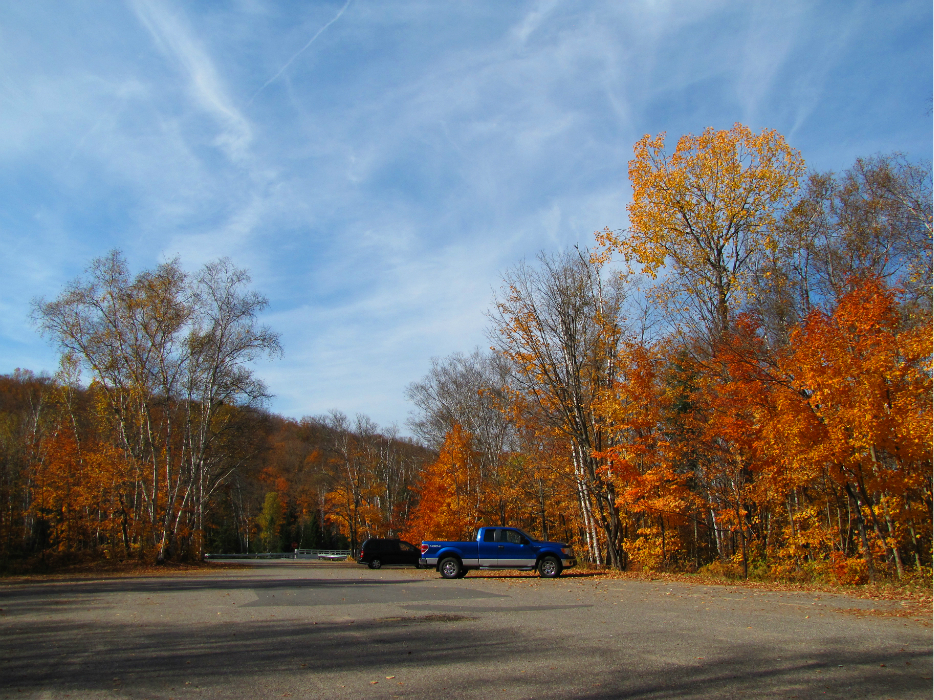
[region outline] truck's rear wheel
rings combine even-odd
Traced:
[[[550,578],[558,577],[561,572],[561,564],[556,558],[549,556],[545,556],[539,562],[538,567],[538,571],[541,577]]]
[[[370,569],[380,569],[382,565],[381,559],[375,558],[370,561],[368,565]]]
[[[462,567],[460,561],[453,557],[449,557],[442,560],[439,564],[438,570],[443,578],[450,579],[460,578]]]

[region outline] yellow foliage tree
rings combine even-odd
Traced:
[[[777,245],[772,232],[776,210],[790,202],[804,169],[804,160],[776,131],[765,129],[757,135],[739,122],[728,130],[707,129],[699,136],[683,135],[670,157],[665,151],[665,134],[643,136],[634,146],[634,159],[629,162],[629,173],[634,197],[627,208],[631,225],[627,231],[615,232],[608,229],[597,233],[598,242],[604,247],[604,258],[613,252],[621,252],[629,264],[637,263],[643,272],[654,278],[665,265],[671,266],[673,273],[664,285],[656,288],[657,295],[675,315],[691,310],[684,320],[699,317],[715,337],[726,329],[733,298],[746,288],[749,274],[761,254]]]

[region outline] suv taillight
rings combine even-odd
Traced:
[[[422,543],[420,546],[420,550],[422,555],[424,556],[427,552],[429,548],[428,544]]]

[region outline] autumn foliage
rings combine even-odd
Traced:
[[[932,401],[931,170],[895,155],[861,159],[845,173],[804,173],[804,161],[778,132],[737,126],[681,137],[670,154],[663,134],[638,140],[629,169],[633,190],[628,227],[597,233],[598,248],[543,255],[506,272],[489,314],[491,351],[434,360],[427,376],[407,389],[417,412],[409,423],[418,440],[380,429],[364,416],[327,415],[291,421],[263,412],[264,389],[244,364],[279,347],[274,333],[253,323],[265,300],[242,289],[246,276],[221,260],[191,281],[174,262],[130,279],[119,255],[97,261],[91,284],[73,284],[57,301],[38,306],[41,325],[64,347],[62,370],[55,379],[19,372],[0,379],[0,557],[83,553],[111,557],[197,556],[201,551],[260,551],[298,547],[356,547],[369,536],[401,536],[409,540],[468,538],[481,525],[515,525],[538,537],[569,541],[581,560],[622,569],[714,572],[734,576],[856,583],[930,573],[932,562]],[[233,336],[206,326],[213,298],[220,301]],[[245,340],[221,354],[221,337]],[[77,380],[80,366],[93,375],[86,387]],[[614,255],[623,257],[625,272],[611,270]]]
[[[932,429],[930,250],[931,242],[931,172],[896,155],[860,161],[843,175],[810,174],[803,188],[804,162],[777,132],[736,127],[680,138],[673,153],[666,154],[664,134],[638,141],[629,169],[633,187],[629,228],[599,232],[597,252],[541,257],[537,269],[524,264],[507,273],[491,315],[494,350],[512,366],[510,377],[488,380],[505,397],[503,415],[515,436],[506,455],[530,483],[546,464],[550,487],[547,503],[528,498],[528,512],[516,516],[515,525],[571,540],[584,559],[624,568],[713,570],[730,575],[857,582],[931,571]],[[463,434],[450,432],[439,461],[426,473],[416,532],[464,532],[470,522],[493,524],[489,495],[465,506],[460,484],[476,467],[454,447]],[[629,270],[615,277],[605,267],[618,252]],[[426,401],[423,415],[443,417]]]
[[[365,535],[399,532],[414,496],[410,486],[426,452],[404,439],[382,433],[363,416],[352,424],[341,416],[290,422],[265,412],[266,388],[250,369],[250,362],[279,352],[278,335],[257,320],[267,300],[248,288],[249,275],[225,260],[208,263],[195,273],[186,273],[177,259],[132,276],[122,255],[117,251],[96,260],[53,301],[37,300],[32,311],[38,327],[62,352],[61,371],[53,378],[20,371],[0,380],[0,566],[103,558],[151,561],[198,559],[206,552],[282,551],[298,547],[355,547]]]

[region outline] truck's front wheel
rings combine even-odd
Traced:
[[[457,558],[450,557],[442,560],[439,564],[438,570],[443,578],[450,579],[459,578],[461,573],[461,564]]]
[[[551,578],[558,577],[561,572],[561,564],[555,557],[547,556],[541,559],[538,565],[538,570],[541,577]]]

